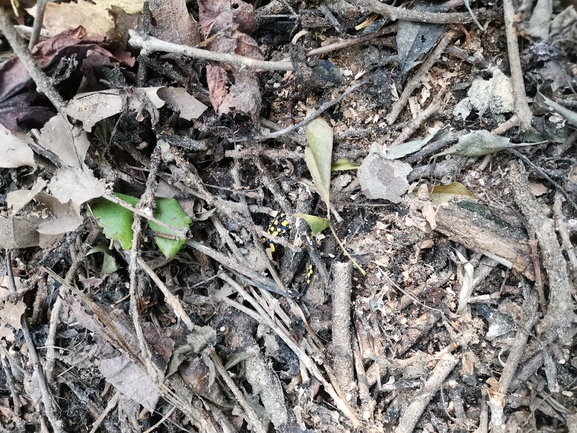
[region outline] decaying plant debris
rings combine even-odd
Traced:
[[[12,51],[0,68],[0,167],[2,274],[0,290],[0,416],[2,431],[205,432],[577,432],[576,258],[574,249],[577,214],[577,95],[577,15],[574,2],[459,1],[388,4],[373,0],[326,2],[214,0],[126,1],[124,5],[103,1],[68,3],[25,2],[0,11],[0,29]]]

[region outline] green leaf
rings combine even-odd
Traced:
[[[187,229],[192,222],[191,218],[185,214],[176,199],[160,198],[156,200],[156,209],[154,215],[157,219],[175,229]],[[156,243],[164,255],[168,258],[174,258],[186,241],[186,239],[171,239],[159,236],[155,236]],[[157,232],[173,236],[171,231],[149,220],[149,225],[151,229]]]
[[[330,210],[330,182],[332,158],[333,136],[332,128],[323,118],[316,118],[305,126],[307,140],[309,144],[305,151],[305,161],[310,172],[314,183],[327,206]]]
[[[132,247],[133,229],[132,231],[133,217],[133,213],[129,210],[122,207],[103,198],[100,198],[93,203],[92,208],[93,216],[98,219],[99,225],[103,227],[105,236],[110,239],[119,241],[124,250],[130,250]],[[170,199],[158,198],[156,202],[155,218],[175,229],[187,229],[193,221],[183,211],[178,202],[174,199]],[[155,240],[158,246],[165,256],[169,258],[173,258],[184,244],[187,240],[183,239],[176,240],[159,236],[155,236]],[[138,198],[118,193],[114,194],[134,207],[140,202]],[[149,221],[150,228],[156,232],[173,236],[173,233],[167,229]]]
[[[108,275],[113,273],[120,268],[115,258],[112,254],[110,248],[105,243],[101,243],[90,250],[87,255],[93,254],[99,252],[103,253],[103,262],[101,271],[100,276]]]
[[[336,161],[337,162],[332,163],[331,170],[334,171],[355,170],[359,168],[359,165],[353,163],[349,160],[346,158],[342,158]]]
[[[295,213],[292,217],[297,217],[303,219],[307,222],[311,229],[311,230],[315,235],[320,233],[330,225],[328,219],[306,214],[299,213]]]
[[[133,217],[133,213],[129,210],[122,207],[103,198],[98,198],[91,206],[93,216],[97,219],[100,226],[103,227],[105,236],[110,239],[119,241],[124,250],[130,250],[132,246],[133,230],[132,231]],[[139,202],[138,198],[118,193],[115,193],[116,196],[134,206]]]

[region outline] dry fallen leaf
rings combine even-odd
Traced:
[[[151,35],[168,42],[193,46],[198,45],[201,41],[201,37],[198,23],[195,22],[187,9],[185,0],[149,0],[149,5],[151,13],[155,20],[157,26],[151,26]]]
[[[27,144],[31,141],[28,137],[21,135],[15,135],[7,129],[0,123],[0,167],[7,168],[15,168],[23,166],[27,166],[36,167],[36,165],[33,152]]]
[[[218,114],[224,114],[234,110],[243,113],[254,115],[259,112],[261,103],[261,98],[259,85],[254,73],[246,69],[242,70],[235,75],[235,84],[229,83],[226,70],[219,66],[207,65],[207,80],[209,87],[211,103]]]
[[[69,203],[62,203],[54,197],[44,193],[39,193],[36,197],[37,201],[45,206],[51,216],[39,224],[37,231],[42,235],[51,235],[53,236],[76,230],[84,220],[82,216],[77,212],[75,206]]]
[[[51,2],[47,3],[44,15],[43,24],[54,35],[83,26],[89,35],[105,37],[110,32],[114,30],[115,23],[108,10],[114,5],[119,7],[129,14],[139,14],[142,10],[143,0],[96,0],[92,3],[82,0],[78,0],[78,3],[55,3]],[[27,10],[34,18],[36,15],[36,6]]]
[[[9,249],[35,247],[39,245],[39,234],[36,230],[38,225],[38,220],[31,219],[20,217],[0,217],[0,244],[4,248]]]
[[[84,131],[72,127],[69,122],[60,115],[56,115],[49,120],[41,131],[41,134],[38,140],[38,144],[51,152],[58,157],[63,164],[72,167],[81,167],[90,144]]]
[[[82,170],[76,167],[62,167],[57,170],[56,174],[51,180],[48,186],[53,196],[63,203],[71,201],[79,213],[80,205],[95,198],[101,197],[105,192],[105,182],[95,178],[92,170],[86,168]]]
[[[199,6],[199,22],[206,37],[230,27],[234,23],[239,25],[238,30],[244,33],[251,34],[256,28],[256,23],[253,6],[241,0],[203,0],[198,2]]]
[[[180,117],[189,120],[198,119],[208,107],[189,94],[184,88],[167,87],[165,88],[160,88],[157,93],[160,98],[171,105],[179,111]]]
[[[157,390],[156,386],[145,372],[138,366],[122,354],[112,358],[101,358],[99,364],[99,370],[105,378],[107,382],[111,384],[117,389],[132,400],[140,404],[149,411],[153,412],[160,397]]]
[[[533,195],[538,196],[542,195],[548,192],[548,188],[544,185],[540,183],[533,182],[529,182],[529,186],[533,194]]]
[[[146,88],[120,89],[112,89],[95,92],[82,93],[75,96],[67,105],[65,109],[66,114],[74,119],[82,121],[84,130],[90,132],[97,122],[115,115],[125,110],[132,114],[136,114],[139,121],[144,119],[143,113],[148,112],[153,126],[158,120],[158,114],[157,109],[162,107],[167,100],[162,97],[159,91],[165,88],[155,87]],[[179,102],[177,106],[187,113],[196,113],[200,108],[196,99],[191,96],[185,100],[176,98]],[[172,91],[167,91],[165,95],[169,98],[173,97]],[[128,106],[124,108],[123,101],[127,101]]]
[[[43,180],[42,178],[38,177],[35,183],[29,191],[25,189],[9,192],[7,196],[7,204],[9,208],[12,208],[12,214],[14,215],[18,213],[26,204],[36,197],[36,195],[47,185],[47,181]]]
[[[2,309],[0,309],[0,323],[7,323],[17,330],[21,328],[21,315],[25,312],[26,308],[26,304],[21,300],[14,304],[9,301],[5,301]]]

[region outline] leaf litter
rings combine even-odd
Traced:
[[[5,372],[18,387],[1,386],[4,409],[0,415],[8,431],[18,431],[25,420],[33,430],[48,422],[52,431],[134,431],[137,418],[141,429],[208,431],[481,431],[486,418],[494,431],[529,431],[557,424],[568,431],[575,430],[573,387],[575,348],[572,336],[574,301],[570,289],[577,276],[571,223],[576,217],[575,119],[574,10],[540,0],[534,10],[517,9],[515,33],[498,3],[491,10],[482,2],[449,8],[417,2],[399,8],[378,2],[362,2],[363,9],[335,4],[319,7],[275,0],[261,9],[241,0],[169,1],[165,2],[105,2],[50,3],[43,22],[53,35],[32,50],[36,62],[65,100],[62,108],[37,91],[25,65],[15,56],[0,66],[0,196],[5,201],[0,218],[0,246],[11,251],[10,270],[0,285],[0,334]],[[134,48],[129,30],[200,51]],[[521,95],[532,108],[531,127],[516,117]],[[521,59],[503,43],[512,34],[523,41]],[[269,258],[263,252],[262,241],[278,246]],[[512,78],[521,67],[524,96]],[[42,377],[60,406],[42,390]],[[357,89],[353,86],[369,76],[375,80]],[[265,61],[267,68],[252,68],[250,61]],[[113,202],[118,195],[130,206]],[[333,237],[319,234],[330,227]]]

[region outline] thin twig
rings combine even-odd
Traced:
[[[45,363],[46,378],[49,383],[52,382],[54,368],[56,357],[56,336],[58,324],[60,323],[60,313],[62,306],[63,293],[67,290],[65,286],[61,286],[59,294],[51,310],[49,329],[45,344],[47,349]],[[68,270],[65,279],[66,283],[71,283],[80,265],[94,242],[101,231],[99,227],[94,227],[87,236],[81,250]]]
[[[257,415],[247,401],[243,394],[230,377],[216,353],[212,347],[208,347],[203,350],[210,358],[214,364],[218,373],[232,392],[238,402],[246,413],[248,420],[252,423],[252,427],[256,433],[267,433],[262,423]]]
[[[556,191],[554,198],[553,210],[557,225],[557,229],[561,238],[563,247],[569,260],[572,278],[574,283],[577,282],[577,255],[571,239],[567,225],[567,219],[563,213],[562,206],[562,198],[560,192]]]
[[[572,296],[573,286],[569,280],[569,276],[566,261],[564,257],[555,232],[554,221],[545,215],[539,203],[531,192],[524,166],[519,162],[515,162],[510,165],[510,174],[509,178],[515,201],[526,219],[526,223],[536,235],[540,246],[543,265],[547,273],[550,288],[548,310],[541,322],[538,329],[542,342],[549,341],[559,336],[564,342],[569,340],[571,324],[576,320],[575,309],[575,303]]]
[[[14,52],[25,67],[28,73],[36,85],[38,90],[45,94],[55,108],[62,114],[66,104],[61,96],[54,88],[52,82],[48,76],[37,66],[33,57],[21,38],[15,30],[9,18],[6,14],[4,8],[0,7],[0,29],[10,44]]]
[[[47,2],[47,0],[37,0],[36,5],[36,10],[32,33],[30,37],[28,48],[32,50],[39,40],[40,33],[41,33],[44,14]]]
[[[253,158],[256,156],[263,156],[275,160],[280,158],[289,159],[300,160],[304,159],[304,152],[300,151],[291,151],[286,149],[278,148],[266,149],[257,145],[243,149],[237,148],[225,151],[225,158]]]
[[[145,339],[143,333],[139,318],[138,304],[139,296],[137,288],[137,258],[139,254],[141,237],[142,224],[142,219],[138,214],[134,214],[132,228],[133,232],[132,245],[130,252],[129,275],[130,313],[144,363],[146,366],[149,376],[155,383],[159,379],[155,373],[151,360],[151,354]],[[158,186],[156,178],[161,160],[161,149],[158,144],[153,150],[149,167],[149,172],[144,193],[141,196],[136,208],[148,215],[153,215],[156,203],[154,197],[155,192]]]
[[[402,7],[396,7],[385,4],[375,0],[347,0],[351,3],[370,10],[394,21],[398,20],[439,24],[460,23],[468,23],[473,22],[473,17],[468,13],[443,13],[427,12],[407,9]],[[477,11],[480,14],[484,13],[483,8]]]
[[[501,374],[499,381],[499,392],[505,395],[508,391],[524,352],[531,330],[539,318],[538,311],[538,298],[535,296],[531,296],[524,302],[523,309],[523,314],[521,324],[513,343],[510,349],[506,364]]]
[[[355,38],[348,39],[343,41],[336,42],[328,45],[317,48],[312,50],[307,53],[307,57],[325,54],[339,50],[351,47],[355,45],[365,43],[370,41],[376,38],[386,35],[396,33],[397,29],[397,25],[391,25],[383,28],[375,32]]]
[[[317,110],[300,122],[296,124],[281,130],[255,137],[255,139],[260,141],[275,138],[287,134],[305,126],[325,111],[339,103],[350,94],[371,80],[372,76],[370,76],[349,87],[343,94],[331,101],[323,103]]]
[[[506,38],[511,75],[511,80],[513,88],[513,93],[515,100],[515,114],[518,115],[520,128],[524,131],[531,129],[532,112],[527,102],[524,85],[523,73],[521,67],[518,42],[515,25],[515,11],[512,0],[503,0],[503,6]]]
[[[100,415],[94,422],[90,431],[90,433],[96,433],[102,423],[118,403],[122,395],[121,391],[117,391],[114,395],[109,401],[106,407]]]
[[[356,396],[354,373],[354,365],[351,332],[351,319],[350,315],[351,303],[351,294],[352,288],[351,283],[353,266],[351,262],[344,262],[333,265],[334,283],[332,326],[332,342],[330,349],[332,356],[336,382],[345,393],[351,393],[351,401],[356,401]]]
[[[29,359],[32,364],[36,374],[46,415],[55,433],[59,433],[63,431],[62,422],[57,415],[46,379],[43,368],[38,356],[34,342],[32,339],[25,315],[22,315],[21,320],[21,330],[28,349],[28,353]],[[8,276],[11,287],[15,287],[14,277],[12,269],[12,264],[8,261],[6,264]],[[10,255],[6,253],[6,258],[9,260]]]
[[[0,351],[1,353],[0,358],[8,387],[13,401],[14,414],[20,419],[21,413],[21,406],[18,392],[15,385],[11,370],[8,364],[9,362],[8,357],[9,355],[4,347],[4,341],[0,345]]]
[[[274,71],[293,71],[295,66],[289,61],[264,61],[228,53],[221,53],[187,46],[168,42],[146,35],[140,33],[133,30],[129,30],[129,44],[135,48],[140,48],[149,52],[169,52],[183,55],[193,58],[226,63],[239,67],[245,67],[255,69]]]
[[[390,146],[391,149],[399,145],[409,138],[415,131],[417,131],[426,120],[433,115],[441,112],[445,104],[443,100],[444,91],[440,91],[425,109],[418,113],[416,117],[409,122],[402,130],[400,134],[398,135]]]
[[[399,425],[395,431],[397,433],[412,433],[419,419],[430,401],[441,388],[444,381],[458,363],[460,359],[448,353],[443,355],[426,382],[424,388],[416,393],[408,407],[400,418]]]
[[[568,203],[572,205],[575,210],[577,210],[577,204],[572,198],[562,185],[561,185],[554,180],[545,172],[541,168],[536,165],[528,158],[516,149],[510,148],[507,150],[512,153],[522,160],[526,164],[534,171],[544,178],[554,186],[555,186],[556,190],[562,194],[568,202]]]
[[[219,199],[207,191],[201,180],[195,172],[195,168],[187,161],[178,149],[171,147],[171,152],[175,158],[177,166],[169,166],[173,176],[172,182],[181,190],[205,201],[210,206],[215,207],[231,218],[243,225],[247,229],[255,232],[260,236],[272,240],[282,246],[296,252],[301,249],[283,239],[276,237],[254,224],[252,220],[238,211],[238,207],[234,207],[226,201]]]
[[[450,42],[456,37],[457,33],[454,31],[449,31],[444,36],[431,53],[423,63],[417,72],[406,85],[398,101],[395,102],[390,112],[385,119],[388,124],[392,125],[395,121],[408,101],[411,95],[421,84],[421,82],[432,67],[440,57]]]
[[[260,317],[259,322],[263,321],[269,327],[280,337],[299,358],[306,367],[323,385],[325,390],[332,398],[337,408],[350,420],[354,427],[358,429],[362,424],[346,401],[340,398],[332,385],[325,379],[309,356],[277,325],[267,313],[251,295],[235,281],[226,274],[219,274],[219,277],[233,287],[245,300],[249,302],[258,313],[251,314],[251,317]],[[243,306],[224,297],[223,301],[238,308],[235,304],[241,307]]]
[[[447,137],[430,143],[419,151],[412,154],[403,159],[403,161],[409,164],[413,164],[420,160],[433,155],[458,142],[458,137],[452,134]]]
[[[290,293],[278,290],[273,281],[259,274],[258,272],[251,270],[232,259],[217,251],[212,249],[209,247],[193,240],[188,240],[187,245],[210,257],[227,268],[243,276],[248,279],[250,283],[258,287],[284,296],[291,297]]]
[[[166,301],[171,307],[177,316],[185,323],[189,330],[193,330],[195,326],[183,308],[180,302],[177,297],[172,294],[172,293],[166,286],[150,266],[145,262],[139,258],[137,260],[138,264],[152,279],[154,281],[165,297]]]

